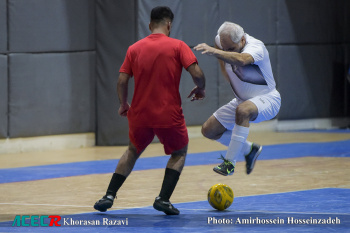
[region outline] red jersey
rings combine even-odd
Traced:
[[[183,41],[171,38],[161,33],[156,33],[148,36],[129,47],[124,62],[119,71],[134,76],[135,82],[134,93],[130,109],[127,114],[128,119],[131,124],[138,127],[165,128],[176,126],[180,126],[185,124],[184,118],[181,105],[181,99],[179,91],[180,80],[183,66],[186,70],[192,63],[197,63],[197,59],[189,47]]]

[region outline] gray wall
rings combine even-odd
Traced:
[[[95,131],[95,24],[95,0],[0,0],[0,120],[0,137],[20,137],[75,133]]]
[[[8,98],[7,69],[7,56],[5,55],[1,55],[0,53],[0,138],[4,138],[7,136],[8,126],[7,107],[8,109]]]
[[[218,28],[225,21],[232,21],[242,25],[247,33],[265,42],[269,52],[276,81],[282,96],[282,108],[277,118],[280,120],[313,118],[344,117],[350,115],[350,87],[345,77],[350,61],[350,1],[344,0],[193,0],[119,0],[0,0],[0,138],[34,136],[86,132],[96,132],[98,145],[116,145],[128,143],[128,131],[127,120],[117,115],[118,105],[116,87],[118,71],[123,61],[128,46],[149,34],[148,26],[150,10],[156,5],[169,5],[176,15],[171,36],[183,40],[191,47],[202,42],[212,45]],[[215,110],[233,98],[231,89],[220,73],[217,62],[214,58],[195,52],[207,79],[207,98],[200,102],[190,102],[186,97],[194,85],[188,73],[184,70],[180,88],[187,125],[201,125]],[[134,85],[131,81],[129,96],[131,100]]]
[[[277,41],[278,61],[277,78],[279,82],[279,88],[283,96],[283,102],[278,119],[296,119],[313,118],[340,117],[349,116],[349,97],[350,92],[349,85],[345,80],[346,73],[349,63],[346,58],[348,51],[347,45],[349,45],[349,15],[350,9],[349,1],[316,0],[302,1],[292,1],[278,1],[277,15],[278,19],[277,30]]]
[[[126,118],[122,118],[118,114],[119,103],[116,91],[116,86],[119,69],[124,59],[125,54],[129,45],[136,41],[136,11],[135,13],[136,6],[134,1],[120,1],[96,0],[96,42],[97,56],[96,60],[97,82],[97,120],[96,139],[98,145],[109,145],[126,144],[128,141],[128,123]],[[132,82],[129,89],[130,102],[133,93],[132,89],[133,87]]]
[[[6,54],[7,50],[7,13],[6,0],[0,0],[0,138],[4,138],[7,137],[8,125],[8,119],[7,115],[8,109],[8,77],[7,72],[8,74],[7,63],[7,58]]]

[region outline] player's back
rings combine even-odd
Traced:
[[[138,119],[147,117],[153,119],[146,122],[151,126],[163,127],[169,125],[174,125],[173,121],[177,122],[183,118],[181,106],[181,100],[179,92],[179,87],[182,69],[179,51],[180,42],[182,41],[170,38],[163,34],[152,34],[147,37],[137,42],[130,47],[130,53],[132,64],[132,69],[135,80],[135,90],[130,111],[131,116]]]
[[[181,64],[179,58],[179,53],[178,48],[181,41],[176,39],[170,38],[163,34],[152,34],[147,37],[137,42],[133,46],[132,53],[133,69],[135,80],[141,78],[146,78],[150,81],[153,79],[158,79],[157,82],[162,81],[167,82],[170,80],[164,78],[164,75],[168,75],[179,78],[179,70],[181,76]]]

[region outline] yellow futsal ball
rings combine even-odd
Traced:
[[[227,209],[232,203],[234,198],[234,194],[231,188],[228,186],[224,184],[219,183],[219,184],[214,185],[209,189],[208,194],[208,201],[211,206],[216,209],[221,211]]]

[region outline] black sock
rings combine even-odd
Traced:
[[[107,190],[106,195],[112,195],[115,199],[117,192],[122,185],[126,179],[126,177],[122,175],[115,173],[114,173],[111,179],[109,186]]]
[[[170,198],[174,190],[179,179],[180,174],[181,173],[177,171],[169,168],[166,168],[163,182],[161,190],[159,195],[163,201],[169,201]]]

